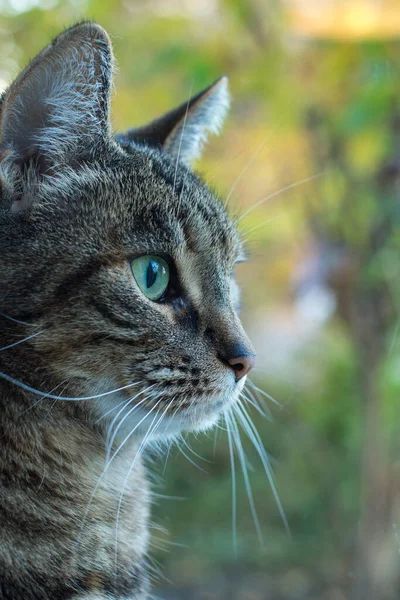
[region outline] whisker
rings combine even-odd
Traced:
[[[160,416],[156,413],[145,436],[136,452],[125,479],[121,492],[118,504],[115,526],[115,578],[117,575],[118,551],[118,536],[120,515],[124,492],[129,478],[131,474],[137,459],[142,453],[149,439],[154,433],[165,416],[174,400],[172,399]],[[153,427],[153,424],[157,417],[159,418]]]
[[[288,185],[281,189],[268,195],[257,202],[247,210],[239,216],[236,220],[236,225],[246,216],[262,204],[267,201],[275,197],[284,192],[304,184],[322,176],[324,173],[320,173],[304,179]]]
[[[172,442],[169,444],[168,445],[167,450],[164,463],[163,472],[163,476],[164,476],[166,471],[167,465],[171,450],[172,446]]]
[[[273,421],[274,419],[271,409],[267,401],[263,395],[257,390],[251,386],[252,381],[248,380],[249,385],[246,386],[243,391],[254,402],[255,408],[259,411],[261,411],[268,420]],[[277,404],[281,407],[279,403]]]
[[[213,446],[213,456],[215,460],[216,452],[216,448],[218,439],[219,427],[215,427],[215,432]]]
[[[164,581],[170,585],[173,583],[166,577],[161,568],[158,562],[154,557],[147,555],[146,560],[146,569],[148,574],[152,581]],[[150,596],[149,599],[152,598],[152,600],[161,600],[155,596]]]
[[[243,405],[238,404],[233,408],[238,416],[242,426],[257,452],[261,460],[268,479],[281,517],[288,535],[290,535],[290,528],[284,511],[279,496],[275,483],[270,461],[264,448],[258,432],[255,426]]]
[[[38,324],[30,323],[25,322],[14,318],[2,312],[0,312],[0,316],[5,318],[13,322],[26,326],[31,326],[36,327],[40,326]]]
[[[132,406],[127,413],[120,422],[115,430],[111,436],[112,429],[118,418],[121,413],[127,408],[129,408],[130,404],[140,395],[145,394],[156,386],[158,384],[153,384],[140,391],[127,401],[125,399],[125,405],[121,408],[113,419],[111,423],[106,437],[105,444],[107,451],[106,455],[108,461],[110,455],[111,449],[117,433],[123,423],[129,415],[145,401],[148,400],[148,397],[143,398],[142,400]]]
[[[248,146],[244,146],[241,150],[232,155],[231,160],[232,161],[236,160],[236,159],[244,153],[248,148]],[[204,180],[205,185],[207,185],[215,178],[216,174],[215,172],[212,172],[207,179]],[[225,200],[225,208],[227,204]]]
[[[242,445],[238,427],[232,415],[226,413],[227,421],[227,425],[230,426],[238,455],[245,484],[246,490],[256,532],[261,547],[264,547],[264,542],[260,524],[255,505],[252,491],[247,469],[247,459]]]
[[[178,449],[187,460],[198,469],[205,473],[207,473],[207,471],[198,465],[194,460],[189,457],[181,447],[178,443],[177,445]],[[182,439],[179,441],[183,441]]]
[[[56,396],[49,393],[43,392],[32,387],[19,381],[3,372],[0,372],[0,378],[1,378],[17,386],[24,390],[35,394],[41,396],[46,397],[52,399],[66,401],[85,401],[104,397],[110,395],[137,385],[136,383],[129,384],[104,393],[90,396],[80,397],[72,397]]]
[[[215,173],[214,173],[208,177],[208,178],[204,180],[204,183],[207,187],[215,178]]]
[[[203,457],[193,450],[187,441],[183,436],[181,439],[182,442],[189,451],[195,456],[202,461],[207,463],[211,464],[211,461]]]
[[[251,394],[251,392],[248,388],[247,390],[243,389],[240,395],[240,396],[244,401],[252,406],[261,415],[268,420],[271,421],[273,420],[271,415],[270,412],[268,414],[263,410],[259,404],[255,399],[253,395],[250,397],[245,394]]]
[[[148,416],[148,415],[152,413],[156,407],[161,403],[163,391],[160,391],[153,400],[154,401],[158,396],[158,400],[154,406],[148,410],[148,411],[136,425],[132,431],[126,436],[123,442],[119,445],[117,449],[109,460],[110,462],[123,446],[133,433]],[[126,419],[139,405],[139,403],[133,407],[128,413],[128,414],[124,416],[122,421],[119,424],[116,430],[113,434],[111,441],[110,439],[110,452],[115,439],[117,432],[122,424]],[[139,402],[149,401],[150,396]],[[107,455],[109,451],[107,448]]]
[[[3,351],[7,350],[18,345],[30,340],[31,339],[43,333],[43,330],[40,331],[35,333],[23,339],[16,342],[10,344],[1,348],[0,347],[0,352]]]
[[[116,437],[120,429],[129,417],[144,403],[149,400],[149,397],[145,397],[137,403],[131,406],[130,402],[120,410],[117,416],[126,409],[128,409],[128,411],[122,418],[117,425],[115,430],[116,431],[112,432],[112,425],[109,429],[106,438],[105,442],[106,452],[106,463],[110,460],[112,448]],[[136,397],[140,395],[140,391],[136,396]],[[115,423],[115,417],[112,423]],[[146,414],[143,418],[143,421],[146,416]]]
[[[247,244],[250,240],[248,236],[249,236],[256,231],[262,228],[266,225],[280,219],[288,214],[289,210],[287,208],[284,213],[280,213],[258,224],[250,229],[243,232],[242,235],[242,243]]]
[[[177,158],[176,159],[174,176],[173,185],[173,196],[175,192],[176,180],[179,162],[183,137],[185,129],[188,112],[189,110],[190,102],[192,95],[192,87],[191,85],[189,97],[187,102],[186,109],[183,122],[182,129],[179,142]]]
[[[223,427],[220,423],[218,423],[214,425],[214,428],[218,429],[218,430],[226,432],[228,431],[227,427]]]
[[[224,204],[226,209],[228,205],[230,199],[243,176],[258,157],[262,151],[265,145],[270,138],[272,134],[276,129],[277,125],[274,126],[270,132],[265,138],[260,146],[249,160],[245,166],[241,171],[236,179],[233,184],[228,194]]]
[[[107,411],[100,417],[95,421],[95,424],[98,424],[100,422],[111,413],[113,412],[123,405],[129,404],[132,400],[132,398],[128,399],[125,398],[114,407],[113,407]]]
[[[27,408],[22,411],[21,414],[22,415],[27,412],[33,409],[34,408],[43,401],[46,397],[50,397],[51,396],[43,395]],[[50,394],[58,388],[65,384],[69,380],[65,380],[60,383],[50,390]],[[64,386],[63,391],[65,388]],[[54,405],[55,404],[51,405],[54,406]]]
[[[180,194],[177,205],[176,213],[179,215],[182,199],[185,188],[187,178],[186,174],[185,176],[182,185],[181,191]]]
[[[274,398],[269,394],[254,384],[254,382],[248,378],[247,379],[247,383],[257,392],[272,402],[277,406],[281,408],[282,408],[282,404]]]
[[[46,419],[50,414],[57,401],[55,399],[51,404],[44,417],[42,422],[44,422]],[[54,387],[52,391],[64,385],[63,389],[63,392],[66,386],[65,385],[67,383],[67,379],[62,382]],[[40,398],[37,403],[34,404],[36,405],[44,400],[44,398]]]
[[[227,425],[227,429],[229,450],[231,469],[232,493],[232,538],[235,555],[237,555],[238,548],[237,547],[237,514],[236,491],[236,477],[235,462],[233,450],[232,438],[232,434],[228,426],[227,415],[225,413],[225,421]]]
[[[109,468],[124,445],[137,429],[143,421],[146,419],[161,401],[162,399],[161,397],[156,404],[131,431],[128,435],[119,446],[110,459],[105,465],[103,471],[99,477],[93,490],[88,502],[83,516],[78,537],[76,543],[78,548],[80,544],[80,541],[86,521],[91,504],[98,489]]]

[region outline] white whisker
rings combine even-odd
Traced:
[[[192,95],[192,88],[191,86],[189,97],[187,102],[186,109],[183,122],[182,129],[179,142],[178,151],[175,166],[174,178],[173,183],[173,196],[175,192],[177,174],[181,151],[181,148],[185,129],[188,112],[189,110],[190,102]]]
[[[216,454],[217,440],[218,442],[219,427],[216,426],[215,428],[215,432],[213,446],[213,458],[215,459]]]
[[[115,578],[117,575],[118,553],[118,538],[120,514],[124,494],[127,483],[137,459],[142,453],[149,439],[154,433],[165,416],[174,400],[172,399],[160,416],[156,413],[150,425],[148,430],[136,452],[124,481],[119,500],[118,505],[115,526]],[[159,417],[156,423],[153,422]],[[149,416],[150,412],[146,415]]]
[[[44,395],[39,398],[31,405],[23,411],[22,411],[21,415],[31,410],[43,401],[47,397],[51,398],[50,397],[52,392],[53,392],[58,388],[67,383],[67,380],[65,380],[60,383],[50,390],[49,395]],[[64,390],[66,386],[62,389]],[[54,402],[53,405],[51,406],[54,406]]]
[[[132,436],[137,429],[141,424],[151,413],[157,406],[161,402],[162,398],[160,398],[155,405],[136,425],[125,438],[110,458],[108,462],[106,462],[105,466],[101,474],[98,479],[89,499],[83,516],[78,537],[76,542],[78,548],[79,546],[81,537],[86,520],[88,515],[89,509],[97,491],[109,468],[125,444]]]
[[[281,503],[275,483],[271,465],[268,457],[258,432],[255,426],[243,405],[238,404],[233,408],[238,416],[242,426],[257,452],[261,460],[277,505],[278,509],[287,532],[290,536],[290,530],[286,516]]]
[[[13,322],[26,326],[31,326],[36,327],[40,326],[38,324],[30,323],[25,322],[14,318],[2,312],[0,312],[0,316],[5,318]]]
[[[272,402],[277,406],[281,408],[282,408],[282,404],[265,391],[255,385],[253,381],[248,378],[247,377],[247,382],[253,389],[254,390]]]
[[[244,480],[251,512],[252,514],[254,524],[261,548],[264,547],[264,543],[261,528],[256,509],[247,469],[247,459],[242,445],[239,431],[236,423],[232,416],[227,413],[226,416],[226,421],[229,428],[229,424],[238,455]]]
[[[190,452],[199,459],[204,462],[211,464],[211,461],[203,457],[193,450],[187,441],[183,436],[181,439],[181,441]]]
[[[244,399],[245,402],[249,404],[256,409],[258,413],[268,420],[273,422],[273,416],[269,408],[262,397],[261,400],[265,410],[260,406],[260,402],[256,399],[252,392],[248,387],[243,389],[240,396]]]
[[[47,392],[43,392],[32,387],[19,381],[12,377],[0,371],[0,378],[1,378],[17,386],[26,391],[30,392],[34,394],[52,399],[63,401],[84,401],[101,398],[115,393],[132,387],[138,384],[135,383],[129,384],[101,394],[94,395],[82,397],[72,397],[56,396],[51,394]]]
[[[124,405],[125,406],[131,402],[133,398],[127,399],[125,398],[115,406],[111,408],[100,416],[95,422],[96,425],[100,422],[110,414],[119,408]]]
[[[155,409],[159,405],[162,400],[162,396],[163,392],[161,390],[156,396],[153,401],[158,397],[159,398],[155,405],[147,411],[145,415],[142,418],[129,433],[125,438],[120,444],[117,449],[109,460],[110,463],[115,456],[120,450],[132,435],[133,433]],[[139,403],[130,409],[127,415],[124,416],[122,421],[120,422],[109,443],[110,447],[110,454],[107,448],[107,455],[110,456],[111,450],[118,430],[123,423],[130,414],[138,407]],[[141,401],[141,403],[146,400],[149,400],[149,396]]]
[[[284,192],[304,184],[322,176],[324,173],[320,173],[304,179],[288,185],[281,189],[268,195],[257,202],[247,210],[243,213],[236,220],[236,225],[246,216],[262,204]]]
[[[0,352],[3,351],[7,350],[11,348],[21,344],[43,333],[43,330],[40,331],[35,333],[23,339],[0,348]]]
[[[129,400],[125,400],[124,405],[120,409],[113,419],[109,427],[106,438],[105,442],[106,452],[106,460],[109,461],[111,449],[117,433],[123,423],[129,415],[147,400],[148,400],[148,397],[143,398],[142,400],[132,406],[131,405],[134,400],[141,395],[146,393],[155,387],[156,384],[153,384],[140,391],[131,398]],[[118,418],[123,411],[130,407],[131,407],[127,413],[116,427],[115,431],[111,434],[113,428]]]
[[[241,171],[238,176],[235,180],[228,194],[224,204],[226,208],[227,207],[230,199],[232,196],[236,188],[243,176],[245,174],[252,164],[258,157],[262,151],[265,145],[272,134],[275,130],[277,126],[274,126],[271,131],[265,138],[260,146],[249,160],[245,166]]]
[[[241,238],[243,243],[246,244],[250,241],[249,236],[256,231],[261,229],[266,225],[280,219],[288,214],[289,210],[287,208],[284,213],[280,213],[260,223],[248,230],[242,232],[242,238]]]
[[[189,462],[198,469],[205,473],[207,473],[207,471],[198,465],[194,460],[189,457],[181,447],[179,444],[177,445],[178,449],[182,454],[188,461]],[[183,439],[179,440],[182,441],[182,440]]]
[[[172,441],[168,444],[167,451],[165,457],[164,465],[163,470],[163,477],[165,474],[166,470],[168,461],[170,454],[170,453],[172,446]]]
[[[231,469],[232,491],[232,534],[233,546],[235,554],[237,555],[237,514],[236,491],[236,479],[235,462],[233,450],[232,439],[232,435],[230,430],[228,426],[227,415],[225,413],[225,420],[227,425],[227,429],[229,450]]]

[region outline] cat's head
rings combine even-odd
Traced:
[[[82,23],[64,32],[34,59],[4,94],[0,114],[0,172],[1,190],[0,213],[0,311],[13,319],[29,323],[23,333],[39,333],[13,351],[25,352],[19,370],[19,380],[46,388],[46,380],[59,382],[58,394],[71,381],[81,395],[97,396],[86,403],[88,419],[125,419],[123,430],[148,431],[150,422],[161,434],[213,425],[221,411],[237,401],[255,354],[236,313],[237,291],[233,276],[234,264],[243,256],[239,237],[220,200],[187,167],[199,153],[207,131],[217,129],[228,107],[227,83],[224,78],[177,109],[147,126],[113,138],[109,120],[112,56],[108,35],[96,24]]]

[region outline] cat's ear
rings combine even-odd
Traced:
[[[11,85],[4,95],[0,109],[0,149],[12,151],[16,161],[21,165],[34,159],[41,174],[51,173],[52,167],[60,163],[69,164],[90,155],[109,134],[109,110],[112,67],[112,51],[108,35],[99,25],[84,21],[67,30],[59,36],[36,57]]]
[[[164,149],[166,153],[188,165],[200,156],[208,133],[218,133],[229,108],[228,78],[224,76],[183,104],[147,125],[136,129],[132,129],[127,132],[116,137],[117,141],[123,144],[132,141]]]

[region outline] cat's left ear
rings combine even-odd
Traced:
[[[162,148],[164,152],[188,165],[200,157],[208,133],[218,133],[229,108],[229,103],[228,81],[227,77],[223,76],[207,88],[178,107],[143,127],[132,129],[123,134],[116,136],[116,140],[123,145],[133,142],[140,143],[154,147]]]
[[[13,150],[16,164],[23,165],[35,159],[39,170],[48,175],[54,166],[61,163],[72,164],[92,155],[101,142],[110,136],[109,106],[112,69],[112,53],[110,41],[104,29],[95,23],[82,22],[66,30],[36,56],[5,92],[0,107],[0,149]]]

